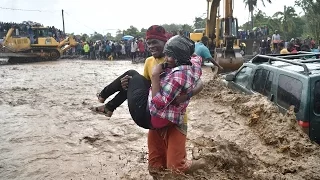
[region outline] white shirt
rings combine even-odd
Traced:
[[[136,52],[138,47],[138,46],[136,42],[132,42],[131,45],[131,52]]]
[[[278,34],[273,34],[272,39],[273,40],[280,40],[280,35]]]

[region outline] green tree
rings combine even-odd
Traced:
[[[288,40],[288,33],[291,33],[296,26],[296,22],[295,21],[298,16],[294,8],[290,6],[287,8],[285,5],[284,10],[282,13],[281,11],[277,12],[273,15],[273,19],[276,19],[280,22],[279,26],[283,34],[285,39]]]
[[[176,32],[181,30],[191,32],[193,31],[193,27],[191,25],[185,24],[177,24],[171,23],[173,24],[164,24],[160,26],[164,27],[167,32]]]
[[[138,34],[138,37],[141,38],[145,38],[147,30],[148,29],[142,28]]]
[[[180,24],[175,24],[171,23],[173,24],[164,24],[160,26],[164,27],[167,32],[178,31],[182,29],[182,25]]]
[[[204,19],[200,17],[195,17],[194,24],[194,28],[196,29],[205,28],[206,26],[206,19]]]
[[[80,37],[81,41],[89,41],[89,36],[86,34],[81,34],[81,39]]]
[[[251,14],[251,28],[254,28],[254,19],[253,12],[257,6],[257,4],[258,0],[243,0],[244,4],[245,2],[246,7],[250,8],[249,9],[249,13]],[[265,1],[269,2],[267,3],[272,3],[272,1],[270,0],[260,0],[262,3],[264,7],[265,5]]]
[[[107,40],[115,41],[113,40],[115,40],[115,36],[114,38],[111,33],[107,33],[106,36]]]
[[[117,41],[120,41],[122,39],[123,35],[123,30],[122,32],[119,28],[116,33],[116,35],[114,39]]]
[[[193,31],[193,27],[192,26],[187,24],[183,24],[181,28],[183,31],[192,32]]]
[[[279,30],[282,35],[285,31],[286,38],[287,36],[286,40],[288,40],[293,37],[300,37],[305,33],[306,25],[305,25],[307,20],[306,20],[305,16],[300,17],[295,13],[294,9],[290,8],[287,8],[285,12],[278,12],[272,17],[267,16],[265,13],[260,10],[256,11],[254,15],[254,23],[255,23],[257,27],[266,26],[269,28],[269,35],[271,35],[275,30]],[[250,24],[251,26],[251,22],[249,21],[240,26],[239,25],[239,29],[250,30],[252,30]],[[286,19],[282,17],[286,14]]]
[[[102,34],[95,32],[94,33],[90,38],[90,40],[95,41],[99,40],[103,40],[104,38]]]
[[[126,31],[125,29],[123,34],[126,35],[130,35],[136,37],[139,35],[139,30],[135,27],[131,25]]]
[[[307,23],[305,18],[303,17],[295,17],[297,18],[293,18],[293,20],[295,23],[295,28],[293,28],[293,30],[287,34],[288,40],[291,38],[298,38],[302,37],[305,32],[306,26],[308,25],[306,25]]]
[[[320,1],[318,0],[296,0],[296,5],[297,5],[302,8],[305,14],[305,18],[307,19],[306,23],[308,27],[308,30],[312,36],[312,37],[318,41],[320,40],[320,20],[319,22],[320,16]]]

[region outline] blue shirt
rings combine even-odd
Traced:
[[[202,61],[206,60],[207,59],[212,58],[211,54],[208,48],[201,42],[197,42],[196,44],[195,42],[195,54],[196,54],[201,57],[202,57]]]

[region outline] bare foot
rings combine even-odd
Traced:
[[[105,99],[101,97],[100,93],[97,93],[96,95],[98,99],[98,100],[100,103],[104,103],[105,101]]]
[[[113,113],[114,112],[110,111],[106,108],[105,109],[105,105],[101,105],[103,106],[94,107],[90,107],[89,109],[94,112],[97,113],[102,114],[108,117],[111,117]]]
[[[186,172],[188,174],[192,173],[199,169],[201,169],[205,167],[206,163],[205,159],[201,158],[197,160],[192,160],[192,163],[190,167]]]

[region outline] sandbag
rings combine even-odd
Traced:
[[[184,36],[179,35],[175,35],[177,36],[174,36],[167,41],[164,48],[164,52],[166,55],[175,59],[176,63],[177,66],[182,65],[191,65],[190,58],[191,60],[191,56],[194,52],[195,48],[195,43],[190,39]]]

